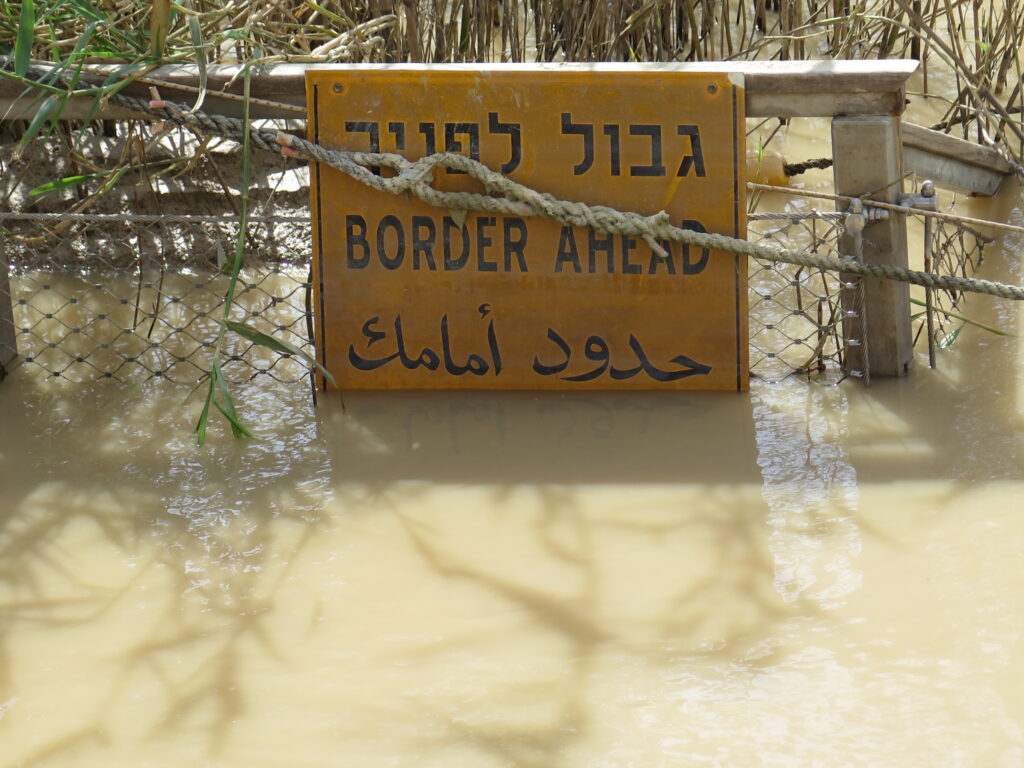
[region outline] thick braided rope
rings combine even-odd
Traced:
[[[724,251],[765,260],[908,283],[928,288],[972,292],[1020,301],[1024,299],[1024,287],[973,278],[966,278],[915,271],[892,266],[824,256],[810,252],[761,246],[748,241],[712,233],[703,233],[673,226],[666,211],[649,216],[598,206],[560,200],[512,181],[482,164],[463,155],[439,153],[411,162],[398,155],[383,153],[358,153],[326,149],[312,142],[287,134],[277,134],[276,143],[294,150],[297,157],[327,164],[376,189],[394,194],[410,193],[436,207],[513,215],[536,215],[573,226],[586,226],[602,232],[643,238],[659,255],[666,253],[659,240]],[[430,187],[428,181],[436,168],[449,168],[463,171],[481,182],[489,194],[443,192]],[[373,173],[368,166],[387,166],[398,172],[396,177],[384,178]]]
[[[449,153],[433,153],[414,162],[396,154],[332,150],[293,135],[250,127],[250,143],[259,149],[326,164],[375,189],[395,195],[411,194],[434,207],[520,216],[539,216],[571,226],[591,228],[599,232],[643,238],[656,253],[666,255],[660,240],[733,253],[770,261],[914,284],[926,288],[971,292],[1019,301],[1024,300],[1024,287],[985,280],[921,272],[891,266],[830,257],[805,251],[767,247],[723,235],[682,229],[671,224],[665,210],[651,216],[559,199],[517,183],[466,156]],[[115,92],[108,98],[120,106],[205,133],[242,142],[245,126],[240,119],[189,111],[169,102],[152,102]],[[443,192],[430,186],[435,170],[443,168],[462,171],[481,183],[487,193]],[[370,169],[381,165],[397,172],[395,177],[379,176]],[[34,80],[45,79],[48,73],[32,67],[27,74]],[[0,67],[9,68],[9,59],[0,56]]]
[[[297,151],[299,157],[324,163],[343,171],[372,187],[395,194],[410,193],[437,207],[523,215],[537,215],[574,226],[588,226],[602,232],[643,238],[659,253],[665,253],[658,240],[677,242],[692,246],[735,253],[765,260],[910,283],[928,288],[971,292],[1024,301],[1024,287],[978,279],[941,275],[781,248],[770,248],[720,234],[696,232],[671,225],[667,212],[646,216],[603,207],[559,200],[518,184],[463,155],[439,153],[411,162],[397,155],[380,153],[354,153],[327,149],[298,137],[281,134],[277,140]],[[437,168],[451,168],[464,171],[483,183],[486,188],[503,196],[441,192],[430,187],[425,180]],[[400,172],[397,177],[385,179],[374,174],[365,166],[386,166]]]

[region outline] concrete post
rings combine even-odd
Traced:
[[[12,370],[17,357],[16,332],[13,320],[13,309],[9,283],[8,264],[3,252],[2,242],[0,245],[0,382],[4,379],[8,372]],[[0,240],[4,237],[0,234]]]
[[[835,189],[837,194],[898,204],[902,188],[902,148],[899,117],[881,116],[834,117],[832,124],[833,165]],[[864,277],[868,371],[873,376],[898,376],[907,373],[913,359],[913,351],[908,284]],[[891,213],[887,219],[868,221],[863,231],[863,258],[865,262],[885,264],[907,268],[908,262],[905,216]],[[852,370],[864,370],[864,346],[851,348],[847,365]],[[841,253],[851,255],[852,238],[845,235],[840,241]],[[847,205],[839,203],[839,209],[844,211]]]

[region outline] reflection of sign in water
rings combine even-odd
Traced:
[[[746,263],[734,255],[664,243],[661,255],[639,239],[564,226],[547,220],[438,210],[424,203],[372,190],[329,167],[316,167],[311,180],[314,229],[314,279],[318,355],[344,388],[606,389],[618,388],[743,389],[747,388]],[[682,227],[743,237],[745,229],[742,171],[744,167],[743,92],[736,75],[685,72],[673,65],[523,66],[493,68],[404,65],[308,71],[307,82],[312,137],[326,147],[400,153],[411,159],[441,150],[469,155],[519,182],[562,198],[650,214],[664,209]],[[434,185],[450,191],[476,191],[475,181],[456,171],[438,171]]]

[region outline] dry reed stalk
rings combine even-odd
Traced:
[[[164,61],[193,61],[200,55],[211,61],[250,60],[350,60],[439,62],[552,60],[685,61],[762,58],[797,59],[820,55],[820,40],[830,56],[848,58],[910,55],[920,60],[927,94],[931,48],[952,62],[959,96],[943,122],[975,134],[1020,140],[1020,122],[1010,112],[1024,97],[1017,84],[1024,31],[1024,3],[1005,1],[1000,8],[980,0],[509,0],[267,0],[258,4],[242,0],[194,0],[168,15],[162,51]],[[99,4],[103,17],[83,55],[137,62],[150,51],[149,14],[167,0],[112,0]],[[33,56],[48,59],[67,57],[82,38],[90,19],[74,11],[80,4],[46,0],[35,0],[38,15]],[[13,47],[17,33],[17,4],[0,1],[10,12],[0,15],[0,46]],[[188,29],[188,16],[198,21],[204,49],[197,52]],[[362,26],[383,18],[398,19],[378,28]],[[1008,98],[993,99],[1009,85]]]

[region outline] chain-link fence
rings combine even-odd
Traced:
[[[752,376],[772,380],[799,375],[835,382],[848,375],[863,376],[865,372],[847,368],[847,352],[850,345],[859,343],[859,315],[863,297],[859,279],[820,270],[752,259],[749,268],[749,333],[750,371]],[[812,252],[839,258],[839,240],[844,231],[842,213],[794,208],[786,213],[753,213],[748,216],[748,239],[759,244]]]
[[[984,259],[985,248],[993,239],[962,223],[935,218],[925,218],[922,224],[923,232],[924,270],[959,277],[973,277],[978,271]],[[967,323],[963,315],[964,292],[954,290],[925,290],[924,302],[919,301],[914,314],[918,323],[915,336],[916,344],[927,344],[931,366],[935,365],[936,350],[951,346]]]
[[[77,382],[97,378],[166,378],[173,381],[194,382],[208,370],[223,311],[238,232],[238,219],[212,216],[136,216],[45,214],[9,214],[0,216],[0,263],[9,264],[9,295],[0,299],[12,303],[14,333],[20,360],[44,375]],[[246,260],[239,279],[232,317],[305,350],[311,350],[308,304],[309,222],[303,218],[271,218],[250,220],[244,252]],[[286,383],[302,379],[308,372],[304,361],[256,346],[231,333],[224,343],[225,372],[234,379],[265,375]]]
[[[207,371],[220,324],[238,232],[238,218],[207,216],[142,216],[0,213],[0,263],[9,265],[9,288],[0,279],[0,307],[7,301],[14,311],[0,319],[13,329],[18,357],[40,375],[67,380],[158,378],[193,383]],[[870,372],[849,366],[851,345],[861,345],[862,287],[857,279],[820,270],[752,260],[749,269],[750,375],[772,381],[797,375],[831,383]],[[310,229],[307,217],[252,219],[244,248],[245,260],[231,316],[312,354],[309,273]],[[749,214],[749,240],[838,257],[844,215],[792,204],[786,212]],[[305,360],[258,347],[231,333],[224,345],[225,373],[235,380],[265,375],[282,382],[299,382],[309,374]],[[937,220],[927,241],[930,269],[941,273],[969,276],[978,268],[987,238],[957,223]],[[962,294],[935,291],[931,338],[940,344],[960,327],[955,319]]]

